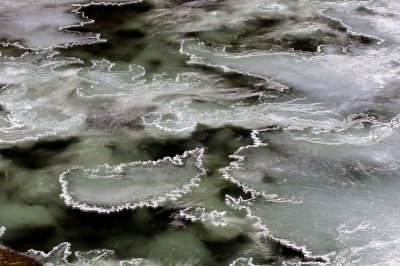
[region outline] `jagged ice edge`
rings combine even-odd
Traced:
[[[197,156],[195,166],[202,172],[193,178],[192,178],[189,183],[178,189],[175,189],[169,192],[163,197],[159,196],[148,200],[143,200],[136,203],[132,203],[128,202],[124,204],[107,208],[97,206],[93,206],[73,199],[73,198],[69,193],[69,183],[66,179],[67,174],[72,170],[85,168],[81,167],[72,168],[62,173],[59,178],[60,183],[62,187],[62,194],[59,196],[64,199],[65,204],[74,208],[87,212],[94,212],[107,214],[117,212],[124,210],[132,210],[144,207],[158,207],[160,203],[165,202],[169,200],[173,201],[179,198],[184,194],[188,193],[194,187],[198,186],[200,181],[201,177],[206,175],[206,171],[203,164],[204,148],[198,148],[193,150],[184,152],[182,155],[177,155],[174,157],[167,157],[154,161],[141,161],[118,165],[118,167],[126,167],[138,165],[147,166],[156,165],[162,163],[171,163],[176,166],[183,166],[183,160],[191,156]],[[105,167],[111,167],[110,165],[106,164],[96,168]]]
[[[226,211],[219,212],[216,210],[212,210],[211,212],[207,212],[205,207],[199,207],[195,208],[191,207],[189,207],[182,210],[179,212],[179,216],[184,219],[188,220],[192,222],[196,222],[200,221],[204,223],[209,222],[213,225],[217,227],[226,227],[228,224],[225,218],[226,214]],[[191,213],[191,211],[193,212],[195,213]]]
[[[319,265],[327,265],[330,263],[329,254],[321,255],[317,256],[312,254],[313,253],[304,246],[300,246],[286,239],[283,239],[275,236],[268,230],[268,226],[263,223],[261,218],[253,214],[251,209],[252,203],[257,197],[261,197],[267,200],[271,200],[275,202],[276,195],[266,195],[266,194],[248,186],[233,177],[229,173],[230,170],[235,170],[242,169],[239,164],[247,158],[240,154],[244,150],[266,146],[269,144],[263,142],[259,136],[262,132],[274,130],[278,128],[265,128],[267,129],[253,130],[251,133],[251,138],[254,144],[241,147],[232,155],[229,156],[237,161],[231,162],[229,166],[219,170],[224,178],[229,181],[242,188],[245,193],[250,193],[251,197],[248,199],[243,199],[242,197],[236,198],[226,194],[225,202],[228,206],[241,211],[243,210],[247,213],[246,216],[249,220],[254,222],[252,226],[255,232],[256,237],[269,239],[289,248],[293,249],[302,253],[306,259],[315,260],[306,262],[309,266],[310,264]],[[323,262],[317,261],[318,260],[323,260]],[[294,203],[300,203],[299,201]]]
[[[54,256],[61,255],[60,262],[67,264],[68,262],[68,257],[72,254],[71,249],[71,244],[68,242],[64,242],[56,246],[50,251],[46,253],[42,251],[38,251],[33,249],[29,249],[24,255],[26,255],[37,260],[42,263],[46,263],[46,259],[51,259],[53,255]]]

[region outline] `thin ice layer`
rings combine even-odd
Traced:
[[[360,32],[381,38],[391,42],[397,42],[400,40],[399,35],[399,31],[400,23],[399,19],[400,15],[400,3],[396,1],[375,0],[371,1],[356,1],[353,0],[349,1],[314,1],[319,5],[325,8],[324,14],[328,16],[342,21],[351,28],[352,31]]]
[[[196,36],[217,45],[225,45],[229,49],[236,47],[240,50],[244,48],[255,49],[274,49],[280,47],[296,47],[302,50],[307,46],[315,48],[320,44],[328,43],[332,45],[348,45],[352,42],[350,37],[345,32],[341,32],[330,23],[328,18],[321,15],[322,8],[308,1],[290,1],[284,0],[274,1],[252,0],[244,2],[240,2],[233,0],[225,0],[223,1],[186,1],[182,2],[170,1],[158,1],[160,6],[167,5],[169,9],[161,9],[155,17],[155,21],[161,24],[168,30],[172,30],[177,33],[185,33],[189,36]],[[165,20],[166,16],[173,18]]]
[[[190,190],[200,179],[204,172],[202,164],[203,149],[198,149],[186,152],[182,156],[168,157],[158,161],[136,162],[128,164],[122,164],[115,166],[104,165],[95,169],[75,168],[69,170],[63,173],[60,177],[63,192],[61,196],[64,198],[66,204],[84,211],[93,211],[103,213],[117,212],[126,209],[133,209],[146,206],[149,207],[156,207],[160,203],[170,200],[174,200]]]
[[[105,60],[100,61],[93,61],[93,65],[90,69],[86,68],[80,69],[77,75],[89,83],[83,88],[77,89],[77,94],[82,97],[90,97],[101,96],[105,97],[110,96],[124,96],[133,94],[133,89],[143,84],[136,80],[145,74],[144,68],[136,65],[129,65],[128,71],[113,71],[114,64],[113,64]]]
[[[73,44],[78,44],[96,42],[101,40],[99,35],[94,33],[74,33],[66,31],[67,26],[78,25],[91,22],[86,18],[82,18],[82,14],[79,13],[79,8],[73,6],[73,4],[87,4],[87,1],[77,0],[64,0],[55,2],[51,0],[42,0],[40,1],[4,1],[0,2],[0,23],[2,26],[0,30],[0,40],[6,40],[10,42],[18,42],[25,47],[34,48],[47,48],[57,46],[67,46]],[[92,3],[111,3],[117,1],[92,1]],[[120,0],[119,2],[134,2]]]
[[[235,156],[240,160],[225,170],[225,177],[251,191],[256,198],[251,203],[249,211],[254,217],[259,217],[271,234],[282,241],[287,241],[298,247],[302,246],[313,254],[326,256],[335,265],[373,265],[383,263],[394,266],[400,262],[396,252],[400,247],[399,232],[400,225],[398,212],[399,204],[400,173],[398,152],[400,135],[398,131],[394,131],[384,140],[363,145],[347,144],[314,143],[303,140],[296,140],[285,133],[267,131],[262,134],[258,144],[241,149]]]
[[[349,113],[377,108],[393,115],[398,113],[398,99],[396,83],[400,82],[397,72],[400,70],[398,64],[400,52],[397,48],[366,49],[360,56],[341,55],[314,55],[299,53],[278,53],[268,52],[233,54],[207,48],[203,43],[196,41],[185,41],[182,45],[182,52],[191,56],[191,63],[195,64],[219,66],[223,68],[254,75],[259,75],[270,78],[304,93],[306,97],[316,102],[328,104],[332,111]],[[382,102],[388,95],[393,96],[390,101]]]
[[[2,108],[0,115],[0,143],[4,145],[28,141],[34,141],[44,137],[53,136],[57,134],[72,133],[80,130],[85,120],[85,116],[79,109],[69,106],[67,100],[70,90],[66,89],[62,90],[58,88],[60,83],[67,86],[71,89],[72,84],[76,82],[62,75],[58,75],[54,69],[67,64],[76,62],[76,60],[60,59],[58,60],[51,58],[51,54],[45,53],[32,53],[16,59],[7,59],[0,60],[0,67],[2,74],[0,77],[0,83],[5,84],[0,94],[0,104]]]
[[[141,78],[144,73],[142,67],[131,65],[127,71],[112,71],[113,65],[109,61],[102,61],[94,61],[92,68],[82,68],[77,73],[78,78],[83,79],[82,86],[75,91],[81,100],[99,101],[116,98],[117,102],[111,109],[115,116],[125,117],[139,116],[147,130],[155,135],[170,134],[190,134],[198,123],[219,127],[227,124],[236,125],[248,128],[258,128],[272,124],[280,124],[301,128],[313,126],[318,130],[329,130],[333,128],[345,128],[349,126],[344,118],[328,110],[322,104],[314,104],[296,95],[291,95],[288,88],[259,77],[260,82],[267,84],[255,85],[262,88],[237,88],[227,83],[226,87],[216,88],[221,85],[210,79],[205,72],[190,72],[178,74],[175,79],[159,76],[155,76],[150,82]],[[246,102],[246,98],[256,98],[260,99]],[[244,75],[243,78],[258,79]]]
[[[132,65],[125,71],[113,70],[113,64],[107,61],[94,61],[92,67],[70,68],[60,66],[78,61],[63,59],[55,59],[44,53],[30,54],[18,59],[4,59],[0,66],[4,73],[0,80],[9,84],[0,95],[0,102],[6,110],[1,113],[4,122],[1,139],[6,144],[35,140],[62,133],[79,134],[86,122],[91,127],[116,129],[126,127],[128,131],[143,125],[146,131],[155,136],[177,134],[189,135],[199,123],[217,127],[229,124],[252,129],[278,124],[290,127],[301,128],[314,127],[315,132],[352,127],[355,123],[348,123],[347,118],[339,115],[322,104],[313,102],[285,87],[266,79],[244,75],[243,78],[254,79],[252,87],[239,87],[228,82],[222,84],[206,73],[199,71],[186,72],[179,74],[173,79],[157,75],[150,81],[143,78],[144,70],[140,66]],[[258,79],[262,84],[255,84]]]

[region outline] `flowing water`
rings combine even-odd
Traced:
[[[12,265],[11,261],[25,261],[25,265],[400,265],[400,5],[399,0],[159,0],[113,1],[55,0],[0,0],[0,245],[0,265]]]

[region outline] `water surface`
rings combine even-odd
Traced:
[[[6,249],[0,249],[0,261],[25,260],[27,265],[245,265],[399,265],[399,237],[398,192],[400,188],[399,126],[400,4],[396,1],[261,0],[183,1],[92,1],[75,0],[5,1],[0,2],[0,241]]]

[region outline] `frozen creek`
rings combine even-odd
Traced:
[[[0,264],[47,265],[400,265],[400,152],[400,3],[396,0],[248,0],[187,0],[88,1],[78,0],[0,0]]]

